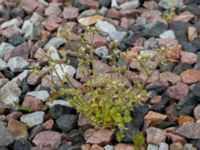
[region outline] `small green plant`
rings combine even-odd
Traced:
[[[170,9],[165,11],[162,16],[162,18],[166,20],[167,21],[171,21],[176,14],[175,13],[175,8],[176,10],[175,5],[175,1],[173,0],[169,0],[171,1],[170,5]]]
[[[14,102],[14,104],[15,108],[16,108],[21,111],[27,112],[31,112],[31,107],[29,106],[21,106],[18,102]]]
[[[141,147],[144,146],[145,142],[145,138],[143,133],[141,132],[137,133],[133,131],[133,136],[132,141],[134,145],[134,150],[140,150]]]

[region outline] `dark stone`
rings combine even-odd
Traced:
[[[111,0],[97,0],[100,4],[102,6],[103,8],[103,6],[108,8],[110,6],[111,2]]]
[[[189,26],[191,26],[191,24],[184,22],[174,22],[170,24],[169,28],[175,32],[176,37],[179,41],[180,42],[187,41],[187,31]]]
[[[195,64],[194,69],[199,70],[200,70],[200,60]]]
[[[85,10],[89,8],[87,5],[83,4],[82,4],[80,0],[74,0],[74,6],[76,7],[81,11]]]
[[[0,150],[6,150],[8,149],[4,147],[0,147]]]
[[[166,62],[168,63],[163,63],[159,65],[161,73],[162,72],[170,71],[171,72],[174,68],[176,64],[172,62]]]
[[[60,146],[58,150],[82,150],[80,145],[71,146],[63,145],[61,146]]]
[[[189,64],[185,63],[181,63],[179,64],[175,67],[173,72],[177,74],[179,74],[187,70],[192,68],[193,67]]]
[[[77,117],[78,119],[77,115],[67,114],[60,116],[56,121],[58,128],[64,132],[67,133],[72,130],[77,126]]]
[[[70,65],[71,65],[76,68],[78,67],[79,61],[78,63],[78,58],[73,56],[69,56],[66,58],[70,61]]]
[[[199,50],[191,43],[186,41],[185,41],[180,43],[182,47],[183,50],[189,52],[195,52]]]
[[[76,130],[72,130],[68,135],[70,142],[72,142],[73,145],[82,144],[86,143],[85,142],[83,133],[81,131],[74,129]]]
[[[23,43],[24,41],[25,43],[25,38],[18,34],[16,34],[14,35],[10,37],[9,37],[8,41],[11,45],[16,46],[17,46]]]
[[[157,94],[161,94],[169,87],[167,86],[163,83],[164,84],[161,83],[159,84],[149,86],[151,85],[147,85],[147,87],[145,89],[148,91],[152,91],[152,90],[156,92]]]
[[[192,91],[195,97],[196,96],[200,98],[200,83],[199,83],[195,84],[195,85],[192,90]]]
[[[24,10],[20,7],[17,7],[11,10],[11,14],[12,18],[19,17],[23,18],[25,15],[25,14]]]
[[[37,126],[32,129],[31,130],[29,136],[28,140],[29,139],[31,142],[33,140],[37,133],[38,133],[44,130],[44,127],[41,125],[39,125]]]
[[[144,122],[144,117],[149,110],[149,105],[147,104],[142,104],[144,105],[139,105],[135,106],[133,111],[131,113],[132,118],[133,118],[130,123],[125,124],[125,127],[128,129],[123,133],[124,137],[122,140],[122,142],[131,142],[133,137],[133,131],[138,132],[139,132],[139,128],[140,130],[143,126]]]
[[[11,8],[7,8],[5,9],[4,10],[2,15],[2,19],[3,18],[6,20],[10,20],[11,18]]]
[[[196,140],[192,141],[192,142],[197,149],[199,150],[200,148],[200,139]]]
[[[148,92],[150,100],[151,99],[158,95],[156,91],[152,90],[151,90],[149,91]]]
[[[166,97],[162,99],[159,103],[155,104],[151,107],[151,110],[158,112],[161,112],[165,110],[165,108],[169,101],[169,98]]]
[[[159,37],[159,35],[168,29],[167,25],[163,23],[158,21],[158,22],[155,23],[155,25],[153,25],[153,27],[145,29],[143,31],[144,36],[149,37],[153,37],[151,36],[155,37]]]
[[[171,127],[176,126],[176,122],[170,121],[162,121],[157,127],[161,129],[165,129]]]
[[[186,10],[188,10],[193,14],[198,17],[200,16],[200,9],[198,5],[196,4],[190,4],[192,5],[188,5],[186,8]],[[199,3],[199,0],[193,0],[194,1],[198,1]],[[191,1],[192,1],[192,0],[191,0]]]
[[[3,72],[4,76],[10,80],[14,78],[14,73],[7,69],[4,69]]]
[[[21,85],[20,89],[21,87],[22,94],[24,94],[30,91],[31,91],[31,90],[27,82],[27,79],[23,79],[25,80],[22,80]]]
[[[197,97],[192,94],[188,94],[188,95],[179,101],[176,106],[177,106],[178,114],[181,115],[192,115],[194,109],[199,103],[199,101]]]
[[[32,145],[31,144],[30,142],[25,139],[18,139],[20,140],[16,140],[13,147],[13,150],[31,150]]]
[[[186,4],[190,5],[188,4],[195,4],[199,5],[200,3],[200,1],[198,0],[187,0],[186,3]]]
[[[200,32],[200,21],[199,21],[195,23],[194,26],[197,30],[199,34]]]
[[[53,119],[57,119],[59,117],[64,114],[71,114],[75,113],[75,112],[74,108],[64,106],[60,105],[56,105],[52,107],[51,107],[49,111],[50,114]]]

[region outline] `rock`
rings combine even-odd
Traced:
[[[69,65],[61,64],[56,64],[55,67],[56,72],[55,70],[53,73],[54,76],[58,76],[62,79],[64,79],[66,74],[70,76],[71,77],[73,77],[76,72],[76,70],[73,66]]]
[[[66,40],[62,38],[56,37],[53,38],[52,37],[44,47],[44,50],[47,50],[45,51],[49,50],[50,47],[55,47],[56,49],[60,47],[62,45],[66,43]]]
[[[183,50],[189,52],[193,52],[193,53],[199,50],[198,49],[192,42],[190,42],[184,41],[180,43],[181,45]]]
[[[197,105],[194,110],[193,113],[196,120],[200,120],[200,105]]]
[[[110,6],[111,2],[111,0],[97,0],[100,4],[102,7],[107,7],[108,8]]]
[[[109,35],[110,39],[116,42],[121,42],[127,34],[126,32],[122,31],[117,31],[115,32],[114,32]]]
[[[13,102],[18,102],[19,100],[19,96],[21,95],[21,91],[17,84],[14,82],[10,82],[12,81],[8,82],[0,89],[0,103],[2,103],[8,105],[12,105],[15,103]]]
[[[143,5],[145,8],[152,10],[158,8],[158,4],[154,1],[145,1]]]
[[[192,69],[189,69],[185,71],[180,74],[181,77],[183,82],[187,84],[190,84],[195,83],[200,81],[200,71]]]
[[[85,4],[80,1],[82,0],[75,0],[74,3],[75,8],[76,7],[81,11],[86,10],[84,9],[88,9],[88,6]]]
[[[77,124],[77,119],[78,119],[77,115],[67,114],[63,114],[65,115],[61,115],[56,121],[58,128],[64,132],[67,133],[75,128]]]
[[[145,115],[144,119],[145,121],[150,122],[150,123],[156,125],[154,124],[159,124],[167,118],[167,116],[156,112],[150,111],[149,111],[147,115]]]
[[[108,54],[108,50],[109,51],[106,46],[101,46],[103,47],[99,47],[95,49],[95,54],[99,56],[99,57],[106,58],[107,58]]]
[[[98,60],[97,60],[93,62],[92,65],[94,72],[101,73],[107,73],[111,72],[111,67],[109,65]]]
[[[159,146],[159,150],[169,150],[169,145],[167,143],[161,142]]]
[[[14,57],[10,59],[9,58],[8,65],[9,67],[12,72],[21,72],[25,69],[24,68],[28,66],[29,64],[24,58],[17,56],[15,57]]]
[[[90,150],[105,150],[100,146],[95,144],[91,146]]]
[[[174,72],[177,74],[179,74],[189,69],[192,69],[192,66],[189,64],[185,63],[181,63],[179,64],[174,68]]]
[[[159,76],[160,81],[164,82],[168,82],[172,84],[175,84],[181,81],[181,79],[177,74],[170,72],[167,71],[167,72],[160,73]]]
[[[49,5],[45,10],[45,15],[48,16],[59,16],[62,12],[62,11],[59,7],[59,3],[50,3]]]
[[[45,107],[41,100],[38,99],[33,97],[28,96],[27,95],[22,103],[22,107],[26,107],[30,110],[29,111],[33,112],[31,111],[40,111],[44,110]]]
[[[189,116],[180,116],[178,120],[178,125],[180,126],[184,124],[185,123],[190,122],[194,122],[195,121],[193,117]]]
[[[118,8],[119,7],[116,0],[112,0],[111,3],[111,8]]]
[[[30,150],[32,147],[31,143],[25,139],[20,139],[16,140],[13,146],[13,150]]]
[[[84,144],[85,142],[83,132],[79,130],[75,129],[76,130],[73,130],[70,132],[68,134],[70,142],[72,142],[72,145]]]
[[[44,120],[44,117],[45,113],[41,111],[37,111],[39,112],[35,112],[23,115],[20,117],[20,121],[26,123],[30,129],[31,128],[34,127],[34,126],[42,124]]]
[[[153,127],[149,127],[151,128],[148,128],[146,132],[147,132],[147,143],[149,144],[153,144],[159,146],[161,142],[165,142],[166,138],[166,132],[167,131],[163,130]]]
[[[4,70],[4,69],[8,68],[8,66],[6,62],[4,62],[0,57],[0,71]]]
[[[178,142],[179,143],[174,143],[170,144],[170,150],[184,150],[184,148],[182,144]]]
[[[8,129],[12,132],[16,139],[24,138],[25,140],[28,136],[28,130],[27,125],[23,123],[13,119],[11,119],[10,121],[9,119],[8,125]]]
[[[200,125],[199,123],[189,122],[187,123],[186,123],[179,127],[176,131],[176,133],[186,138],[191,139],[200,139]]]
[[[138,7],[139,7],[140,3],[140,1],[138,0],[131,0],[133,1],[129,1],[124,3],[119,6],[120,9],[129,10],[133,10]]]
[[[190,26],[189,28],[188,26],[188,39],[190,42],[194,40],[198,37],[197,29],[194,27]]]
[[[166,31],[167,30],[168,30],[167,26],[165,26],[167,25],[161,22],[157,21],[152,27],[144,29],[143,32],[144,35],[148,37],[159,37],[159,35]]]
[[[115,146],[114,150],[134,150],[133,146],[128,144],[120,143],[116,145]]]
[[[158,146],[150,144],[148,144],[147,149],[148,150],[158,150]]]
[[[182,51],[181,54],[181,62],[191,64],[195,64],[198,60],[198,56],[194,53],[190,52],[186,52]]]
[[[166,95],[171,98],[176,100],[180,100],[188,94],[189,90],[188,85],[187,85],[183,83],[177,83],[176,85],[172,86],[169,87],[166,92]]]
[[[169,30],[165,31],[161,34],[159,36],[160,38],[165,39],[175,39],[176,38],[175,34],[173,30]]]
[[[23,8],[25,11],[30,13],[34,11],[39,5],[39,3],[35,0],[26,0],[23,4]]]
[[[50,97],[49,93],[45,90],[40,90],[42,91],[35,91],[29,92],[25,95],[30,96],[31,96],[36,98],[42,101],[43,102],[47,102],[48,101]]]
[[[15,47],[13,46],[8,43],[2,42],[0,45],[0,58],[3,58],[5,53],[8,49],[12,49]]]
[[[12,35],[11,37],[9,37],[8,41],[11,45],[16,46],[17,46],[23,43],[25,40],[22,36],[18,34],[16,34]]]
[[[166,114],[168,118],[169,121],[173,121],[174,122],[178,120],[178,113],[175,103],[171,103],[167,108],[166,106]]]
[[[41,148],[46,148],[54,150],[52,149],[58,149],[58,148],[61,143],[61,134],[57,132],[53,131],[42,131],[44,132],[39,132],[35,137],[32,142],[37,146],[39,146]]]
[[[186,143],[186,141],[183,137],[171,132],[169,132],[168,131],[167,136],[172,142],[173,143],[179,142],[184,143]]]
[[[66,19],[72,19],[77,17],[79,13],[79,9],[74,7],[65,7],[63,11],[63,18]]]
[[[92,134],[87,140],[86,142],[92,144],[104,145],[110,143],[112,139],[114,132],[110,130],[103,129],[99,129],[101,130],[98,130],[93,133]]]
[[[116,32],[116,30],[115,26],[106,21],[102,21],[101,20],[97,21],[97,22],[95,26],[99,32],[101,32],[103,34],[110,35],[112,33]]]
[[[15,18],[10,20],[6,22],[5,22],[0,25],[0,29],[5,29],[10,27],[15,26],[19,27],[22,23],[22,20],[19,18]]]
[[[114,146],[110,145],[106,145],[105,147],[104,145],[104,150],[114,150]]]
[[[194,17],[195,16],[188,11],[181,13],[180,15],[176,16],[173,18],[173,22],[187,22],[191,21]]]
[[[99,21],[103,19],[104,17],[100,15],[95,15],[93,16],[85,17],[78,19],[78,21],[81,25],[85,26],[89,26],[95,24]]]
[[[11,132],[9,132],[11,131],[6,128],[2,126],[0,126],[0,147],[3,146],[1,147],[7,146],[13,143],[15,139],[14,136]]]
[[[170,9],[173,2],[175,6],[175,7],[179,7],[179,8],[183,6],[183,0],[173,0],[175,1],[167,0],[160,0],[159,2],[159,6],[165,9]]]

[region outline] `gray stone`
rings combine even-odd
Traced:
[[[107,58],[108,54],[108,50],[106,46],[101,46],[103,47],[99,47],[95,49],[95,54],[99,56],[99,57],[106,58]]]
[[[0,61],[0,71],[4,70],[4,69],[8,68],[8,66],[6,62],[4,62],[1,58]]]
[[[158,150],[158,146],[150,144],[148,144],[147,149],[148,150]]]
[[[78,17],[79,18],[87,17],[92,16],[97,14],[97,10],[95,9],[88,9],[90,10],[86,10],[81,13]]]
[[[3,58],[4,56],[4,55],[8,49],[12,49],[15,47],[13,46],[12,45],[8,43],[2,42],[0,45],[0,58]]]
[[[57,37],[53,37],[55,38],[50,39],[46,45],[45,44],[44,48],[46,51],[49,50],[50,47],[53,47],[58,48],[62,45],[66,43],[66,40],[62,38]]]
[[[23,80],[29,75],[30,71],[31,70],[24,70],[24,71],[11,80],[12,81],[18,84],[18,86],[21,86]]]
[[[37,111],[39,112],[29,113],[31,114],[26,114],[21,116],[20,121],[26,123],[30,129],[31,128],[34,127],[34,126],[42,124],[44,120],[44,117],[45,113],[41,111]]]
[[[6,79],[2,78],[4,79],[0,79],[0,88],[1,88],[10,80]]]
[[[159,148],[159,150],[169,150],[169,145],[167,143],[161,142]]]
[[[53,73],[54,76],[58,76],[62,79],[64,79],[64,78],[66,74],[72,77],[73,77],[76,72],[76,70],[73,66],[69,65],[61,64],[62,65],[56,64],[55,67],[55,71]]]
[[[29,64],[24,58],[17,56],[15,57],[14,57],[10,59],[9,58],[8,65],[9,67],[12,72],[22,72],[24,68],[28,66]]]
[[[108,11],[108,9],[104,7],[102,7],[102,8],[98,10],[98,13],[101,15],[105,16]]]
[[[49,93],[45,90],[40,90],[42,91],[35,91],[29,92],[25,95],[30,96],[31,96],[36,98],[42,101],[43,102],[44,102],[48,101],[50,97]]]
[[[104,150],[114,150],[114,146],[110,145],[106,145],[104,148]]]
[[[48,49],[47,54],[53,61],[59,60],[60,58],[59,54],[56,48],[52,46]]]
[[[117,42],[121,42],[127,34],[126,32],[121,31],[117,31],[115,32],[114,32],[109,35],[110,39]]]
[[[170,9],[172,5],[175,5],[175,7],[179,7],[179,8],[183,6],[183,0],[160,0],[159,2],[159,6],[165,9]]]
[[[0,28],[3,29],[14,26],[20,26],[22,22],[22,20],[18,18],[14,18],[14,19],[8,21],[1,24]]]
[[[116,0],[112,0],[111,3],[111,7],[114,8],[118,8],[119,7]]]
[[[147,23],[147,19],[144,17],[138,17],[136,20],[136,24],[139,25],[143,26]]]
[[[11,82],[6,83],[0,90],[0,103],[6,104],[7,105],[11,105],[15,102],[18,102],[19,100],[19,96],[21,95],[21,91],[16,83],[11,81]]]
[[[97,21],[97,22],[95,26],[97,29],[99,31],[103,34],[110,35],[112,33],[116,32],[116,30],[115,26],[110,23],[106,21],[102,21],[101,20]]]
[[[2,126],[0,126],[0,147],[3,146],[1,147],[7,146],[11,144],[12,144],[15,139],[13,134],[6,128]]]
[[[138,6],[139,8],[140,2],[139,0],[132,0],[127,2],[126,2],[122,4],[119,6],[121,10],[122,9],[127,10],[128,9],[132,10],[137,8]]]
[[[175,39],[175,37],[176,39],[175,34],[173,30],[168,30],[166,31],[161,34],[160,33],[160,38],[165,39]]]

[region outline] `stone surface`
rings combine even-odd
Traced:
[[[163,130],[153,127],[149,127],[151,128],[148,128],[146,132],[147,132],[147,143],[149,144],[153,144],[159,146],[161,142],[165,142],[166,138],[166,132],[167,131]]]
[[[200,97],[200,91],[199,93],[200,89],[200,83],[196,83],[198,84],[195,84],[192,90],[193,94],[198,97]]]
[[[179,143],[174,143],[170,144],[170,150],[184,150],[183,144]]]
[[[12,57],[14,58],[9,59],[8,64],[9,67],[12,72],[21,72],[25,69],[24,68],[28,66],[29,64],[26,60],[21,57],[15,56],[17,57]]]
[[[200,120],[200,105],[197,105],[194,110],[193,113],[196,120]]]
[[[199,81],[200,81],[200,71],[192,69],[189,69],[185,71],[180,74],[181,77],[183,82],[187,84],[190,84],[195,83]]]
[[[46,90],[42,90],[40,91],[35,91],[29,92],[25,95],[29,96],[34,97],[42,101],[43,102],[45,102],[49,100],[50,96],[50,95]]]
[[[13,134],[6,128],[2,126],[0,126],[0,147],[3,146],[1,147],[7,146],[13,143],[15,139]]]
[[[181,54],[181,62],[191,64],[195,64],[198,60],[198,56],[194,53],[190,52],[186,52],[182,51]]]
[[[178,125],[180,126],[184,124],[185,123],[190,122],[194,122],[195,121],[193,117],[189,116],[180,116],[178,120]]]
[[[65,78],[65,74],[70,75],[68,76],[73,77],[76,72],[76,70],[73,66],[69,65],[61,64],[62,65],[56,64],[55,66],[55,70],[57,70],[53,72],[53,75],[56,76],[58,75],[61,79],[64,79]]]
[[[188,27],[188,40],[191,41],[195,40],[198,36],[197,29],[196,28],[191,26],[192,27]]]
[[[79,10],[77,8],[73,7],[65,7],[63,11],[63,18],[66,19],[72,19],[77,17],[79,13]]]
[[[20,121],[26,123],[30,129],[31,128],[34,127],[34,126],[42,124],[44,120],[44,112],[40,111],[39,111],[37,112],[36,112],[28,114],[23,115],[20,117]]]
[[[144,120],[152,123],[153,124],[159,124],[167,118],[167,116],[156,112],[150,111],[149,111],[147,115],[144,116]]]
[[[104,129],[100,129],[100,130],[95,131],[87,140],[86,142],[92,144],[104,145],[109,143],[112,139],[114,133],[112,132],[114,131]]]
[[[99,21],[103,19],[104,17],[100,15],[95,15],[93,16],[85,17],[78,19],[78,21],[81,25],[86,26],[92,25],[97,23]]]
[[[169,150],[169,145],[167,143],[161,142],[159,146],[159,150]]]
[[[158,146],[150,144],[148,144],[147,149],[148,150],[158,150]]]
[[[61,142],[61,134],[57,132],[53,131],[42,131],[44,132],[39,132],[35,137],[33,140],[33,142],[35,145],[40,147],[41,148],[46,148],[54,150],[52,149],[58,149],[59,146]]]
[[[108,35],[112,33],[116,32],[116,30],[115,26],[109,23],[110,22],[102,21],[100,20],[99,22],[98,20],[95,26],[97,29],[99,31],[104,34],[108,34]]]
[[[120,144],[117,144],[114,148],[114,150],[134,150],[133,146],[128,144],[118,143]]]
[[[175,37],[176,39],[175,34],[173,30],[166,30],[168,31],[164,31],[162,34],[158,35],[161,37],[159,38],[166,39],[175,39]]]
[[[13,146],[13,150],[30,150],[32,147],[31,143],[25,139],[18,139],[20,140],[16,140]]]
[[[190,139],[200,139],[200,125],[199,123],[189,122],[187,123],[186,123],[179,127],[176,131],[177,134],[179,134],[184,137]]]
[[[57,37],[53,37],[55,38],[50,39],[44,47],[44,50],[47,50],[45,51],[49,50],[50,47],[53,47],[58,48],[65,43],[66,43],[66,40],[62,38]]]

